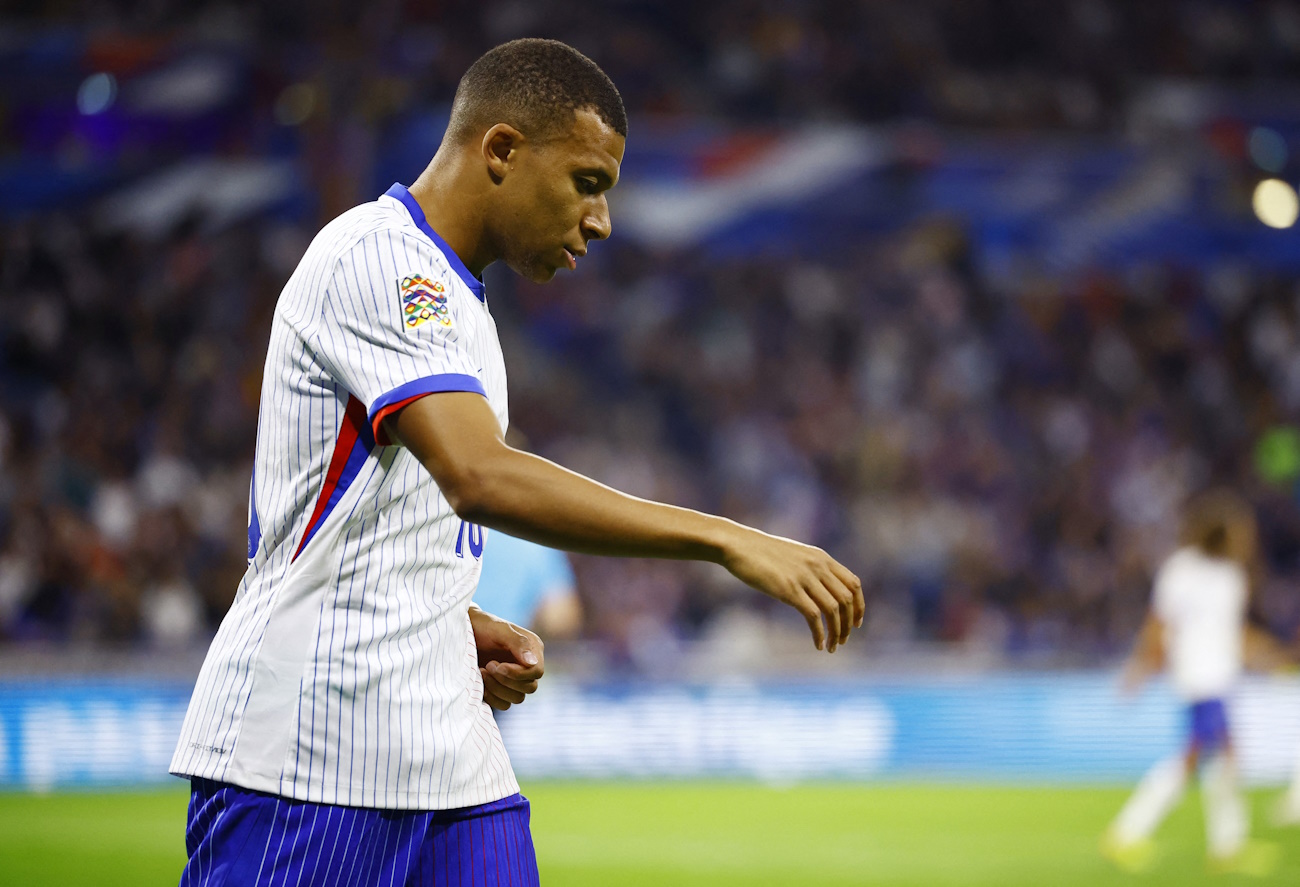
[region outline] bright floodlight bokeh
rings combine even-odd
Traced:
[[[1265,179],[1256,186],[1252,202],[1254,212],[1260,221],[1272,228],[1283,229],[1292,227],[1300,214],[1300,201],[1294,188],[1289,184],[1279,179]]]

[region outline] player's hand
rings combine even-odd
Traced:
[[[534,692],[544,672],[544,645],[540,638],[532,632],[487,613],[476,607],[470,607],[470,614],[483,684],[484,700],[490,707],[502,711],[523,701],[526,695]]]
[[[848,639],[851,629],[861,626],[866,611],[861,583],[856,575],[818,548],[744,527],[738,527],[738,532],[728,545],[722,563],[736,577],[758,590],[793,607],[803,615],[811,630],[817,649],[832,652]]]

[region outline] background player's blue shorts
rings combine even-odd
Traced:
[[[481,806],[442,811],[387,811],[294,801],[217,782],[193,778],[186,839],[189,861],[181,877],[181,887],[226,885],[244,887],[365,885],[439,887],[498,885],[502,887],[537,887],[539,879],[529,825],[529,802],[520,794]]]
[[[1229,732],[1225,705],[1221,699],[1209,699],[1194,704],[1189,707],[1188,712],[1191,745],[1203,757],[1225,749],[1229,743]]]

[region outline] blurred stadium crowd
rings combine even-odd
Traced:
[[[754,122],[923,120],[1013,139],[1026,129],[1119,134],[1142,90],[1160,78],[1210,77],[1243,84],[1300,78],[1300,6],[1291,3],[933,2],[901,3],[523,3],[372,3],[352,16],[339,4],[30,4],[0,27],[0,167],[111,155],[114,173],[98,189],[190,153],[293,157],[317,201],[222,227],[185,215],[151,232],[104,224],[73,192],[4,213],[0,232],[0,640],[189,645],[216,627],[243,572],[244,524],[262,363],[276,295],[320,222],[373,194],[372,170],[389,120],[450,98],[458,75],[488,45],[526,33],[565,38],[600,61],[621,89],[635,121],[662,114]],[[1266,559],[1255,615],[1281,634],[1300,625],[1299,518],[1292,489],[1300,463],[1300,277],[1243,263],[1093,265],[1007,276],[980,262],[961,219],[925,217],[806,258],[662,248],[619,238],[596,248],[579,273],[540,288],[497,273],[488,283],[511,374],[511,419],[535,450],[628,491],[715,511],[829,548],[867,581],[876,650],[935,641],[1027,660],[1100,662],[1128,645],[1146,607],[1152,571],[1173,545],[1177,511],[1189,492],[1217,482],[1245,490],[1262,510]],[[662,669],[685,640],[713,630],[727,611],[756,602],[717,571],[666,563],[575,558],[591,638],[632,668]],[[238,47],[245,58],[239,104],[219,106],[201,124],[146,134],[89,130],[50,111],[105,67],[122,82],[206,42]]]
[[[740,116],[764,120],[840,116],[873,121],[914,115],[943,123],[1111,128],[1120,123],[1126,100],[1150,78],[1193,76],[1220,79],[1293,77],[1300,73],[1300,9],[1290,2],[1072,0],[1052,7],[1030,0],[926,0],[872,3],[849,0],[724,0],[715,3],[571,0],[387,0],[375,3],[227,0],[18,0],[5,6],[10,31],[43,23],[90,32],[94,50],[124,63],[143,63],[170,42],[232,42],[256,57],[261,100],[269,106],[277,86],[310,72],[323,80],[335,116],[357,115],[373,121],[411,98],[449,100],[461,73],[485,48],[525,33],[546,34],[585,48],[615,80],[632,112]]]

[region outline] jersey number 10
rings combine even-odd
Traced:
[[[470,555],[480,560],[484,544],[484,529],[479,525],[467,522],[462,520],[459,528],[455,550],[456,556],[463,558],[465,541],[468,535],[468,544]]]

